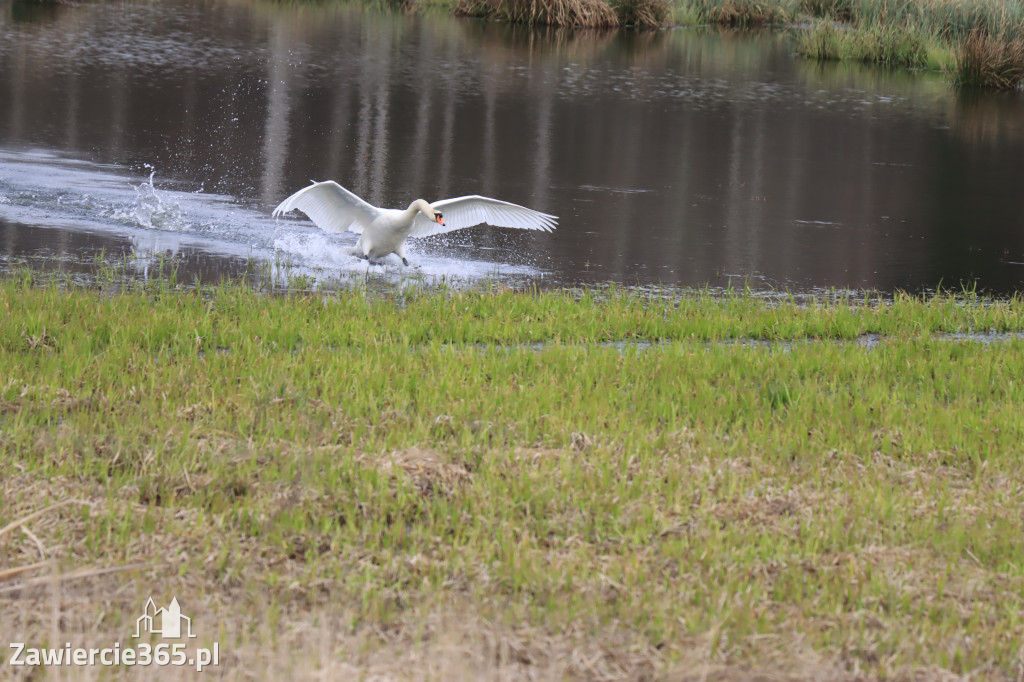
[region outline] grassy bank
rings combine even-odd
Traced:
[[[993,0],[966,3],[962,0],[926,0],[919,2],[889,2],[885,0],[821,0],[805,4],[814,19],[813,27],[796,35],[798,51],[807,56],[822,59],[849,59],[916,68],[939,68],[948,73],[954,85],[963,88],[1018,89],[1024,76],[1024,2]]]
[[[189,292],[158,284],[122,292],[39,285],[27,275],[0,281],[0,609],[6,632],[38,645],[106,646],[128,639],[147,595],[164,604],[175,594],[200,635],[196,645],[221,644],[220,676],[276,675],[389,676],[404,679],[748,679],[756,673],[786,679],[916,678],[969,673],[973,679],[1014,680],[1024,662],[1024,519],[1020,512],[1024,341],[1012,336],[993,342],[961,339],[956,333],[1024,331],[1024,303],[947,298],[797,303],[738,296],[475,292],[404,290],[396,298],[359,292],[266,296],[235,284]]]
[[[582,0],[459,0],[455,7],[456,13],[513,22],[604,27],[621,25],[651,27],[673,24],[695,25],[712,24],[735,27],[792,26],[797,52],[808,58],[864,61],[901,67],[942,69],[959,88],[1018,89],[1024,77],[1024,3],[1016,0],[790,0]]]

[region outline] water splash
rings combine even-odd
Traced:
[[[194,225],[186,219],[180,205],[170,200],[162,198],[155,188],[154,181],[156,169],[150,163],[143,166],[150,171],[147,181],[132,186],[136,194],[134,202],[128,206],[115,209],[111,212],[110,217],[134,227],[140,227],[146,229],[172,231],[172,232],[191,231]]]

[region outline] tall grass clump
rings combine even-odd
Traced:
[[[455,15],[479,17],[511,23],[521,23],[533,25],[574,26],[597,28],[608,28],[618,26],[620,22],[615,10],[603,0],[459,0],[454,9]]]
[[[457,15],[479,17],[512,23],[605,28],[624,26],[651,28],[663,26],[672,18],[678,21],[682,16],[686,23],[705,24],[744,28],[782,24],[794,20],[797,6],[795,0],[684,0],[670,6],[667,0],[551,0],[458,0],[454,10]]]
[[[844,38],[845,30],[830,21],[824,21],[817,24],[814,28],[803,30],[794,36],[798,53],[808,58],[819,60],[841,60],[845,52],[844,45]]]
[[[980,28],[970,30],[958,43],[953,58],[952,78],[954,85],[962,89],[978,89],[1017,90],[1024,79],[1024,37],[1019,30],[1011,32],[1005,31],[1000,35]]]
[[[598,28],[609,28],[621,26],[629,26],[645,28],[658,28],[669,20],[669,7],[666,0],[613,0],[610,4],[602,0],[459,0],[454,11],[457,15],[478,17],[511,23]]]
[[[662,26],[668,21],[670,12],[667,2],[663,0],[614,0],[613,8],[618,18],[620,25],[650,28]]]
[[[744,28],[782,24],[795,19],[797,6],[792,0],[691,0],[689,4],[706,22],[724,26]]]
[[[856,15],[855,0],[801,0],[799,7],[800,12],[816,17],[846,22],[852,21]]]
[[[929,51],[926,39],[909,25],[891,25],[877,24],[861,30],[846,27],[827,20],[819,23],[813,28],[799,33],[796,38],[797,51],[807,57],[822,60],[841,60],[858,61],[913,68],[925,66],[928,62]]]

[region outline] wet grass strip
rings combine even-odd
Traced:
[[[263,295],[237,284],[187,290],[148,284],[117,291],[39,283],[24,275],[0,280],[0,609],[11,628],[42,641],[52,632],[53,597],[37,580],[51,574],[87,576],[64,584],[62,628],[121,635],[155,583],[182,599],[196,623],[218,628],[222,647],[248,666],[284,648],[269,666],[289,670],[305,651],[327,671],[373,673],[394,664],[487,674],[536,672],[549,677],[627,679],[685,671],[740,677],[752,670],[811,676],[971,673],[976,679],[1013,679],[1024,639],[1024,521],[1020,511],[1024,425],[1024,341],[1012,337],[995,344],[949,338],[949,334],[1024,332],[1024,301],[948,295],[872,300],[797,300],[673,293],[406,290],[397,298],[357,291]],[[884,336],[873,348],[851,343],[791,343],[803,339],[853,339],[868,333]],[[765,339],[761,344],[707,343],[732,339]],[[644,348],[607,341],[658,341]]]

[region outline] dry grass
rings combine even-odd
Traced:
[[[38,574],[0,577],[0,609],[8,638],[41,646],[133,646],[130,635],[145,598],[190,595],[182,604],[200,638],[192,647],[220,643],[221,664],[203,673],[218,679],[523,680],[680,681],[859,681],[876,679],[861,666],[886,667],[883,658],[933,644],[907,636],[918,628],[905,614],[895,620],[869,601],[856,606],[860,590],[881,578],[911,604],[942,604],[967,622],[976,619],[983,604],[1021,587],[1017,578],[998,586],[980,562],[968,561],[952,570],[927,550],[878,545],[855,552],[826,552],[793,562],[771,559],[743,567],[719,566],[727,573],[741,567],[745,581],[767,592],[792,590],[793,581],[822,585],[843,584],[850,603],[812,621],[796,603],[778,603],[760,616],[777,623],[771,634],[734,635],[729,622],[752,605],[740,593],[709,598],[735,602],[715,624],[662,644],[614,620],[543,627],[516,616],[517,606],[496,609],[459,588],[436,591],[440,599],[415,599],[416,585],[400,588],[411,600],[396,619],[366,621],[330,580],[312,579],[302,558],[282,556],[260,538],[226,538],[216,522],[181,506],[143,507],[133,501],[131,490],[113,496],[100,485],[20,475],[4,479],[0,493],[8,501],[31,489],[30,499],[76,497],[38,510],[22,504],[4,510],[19,515],[0,542],[4,565],[22,565]],[[711,544],[715,526],[744,526],[780,540],[800,534],[800,528],[820,517],[841,514],[851,500],[821,492],[816,486],[778,491],[769,484],[759,492],[708,505],[705,519],[667,525],[661,536],[701,535]],[[473,482],[465,468],[428,449],[410,448],[384,457],[362,456],[360,463],[387,476],[412,476],[417,496],[433,497],[446,485],[452,492]],[[82,545],[92,526],[109,517],[147,518],[147,529],[110,556],[107,564],[71,569],[94,553]],[[893,480],[914,491],[949,477],[966,496],[952,505],[979,514],[969,495],[973,483],[945,466],[912,466],[882,457],[868,466],[891,470]],[[763,480],[765,461],[727,461],[727,471],[703,457],[693,434],[682,433],[678,441],[697,458],[688,462],[664,461],[671,468],[685,467],[694,478]],[[893,668],[886,678],[898,680],[1011,679],[996,660],[964,677],[943,667]],[[566,449],[520,450],[501,465],[512,470],[535,469],[542,462],[558,461],[586,466],[582,451],[572,446]],[[681,566],[675,574],[652,571],[651,580],[664,580],[664,598],[680,598],[706,588],[694,567]],[[608,575],[592,585],[580,585],[590,600],[624,599],[633,588]],[[68,668],[60,671],[63,680],[134,679],[139,670]],[[207,553],[204,536],[230,543],[232,570],[217,571],[218,552]],[[808,627],[837,634],[831,653],[816,652],[807,641]],[[985,495],[1004,500],[1017,483],[992,479]],[[402,558],[414,571],[446,557],[417,554]],[[159,669],[160,679],[195,679],[191,668]],[[11,679],[34,679],[32,668],[5,668]],[[653,568],[659,563],[656,553],[639,549],[638,558]],[[935,501],[921,494],[919,514],[932,514]],[[968,641],[943,642],[952,659]],[[833,472],[836,477],[858,476],[855,468]],[[1024,633],[1015,625],[1003,633],[1011,639]],[[206,568],[181,573],[182,562]],[[122,565],[128,558],[143,559],[147,565]],[[354,562],[374,560],[356,549]],[[487,582],[488,571],[482,566],[476,580]],[[273,586],[264,581],[267,573],[278,576]]]
[[[361,623],[355,605],[333,596],[330,583],[310,581],[302,561],[274,557],[258,538],[232,542],[232,563],[240,569],[222,577],[213,570],[182,574],[173,567],[202,551],[202,536],[219,532],[182,508],[145,509],[123,494],[113,503],[103,488],[60,479],[43,483],[21,475],[6,479],[0,491],[6,500],[28,485],[39,495],[76,495],[82,498],[26,513],[13,525],[2,546],[5,564],[23,561],[36,577],[10,574],[0,577],[0,611],[9,640],[59,648],[67,641],[76,647],[137,646],[130,634],[148,596],[164,602],[177,595],[199,638],[187,651],[220,643],[221,665],[204,670],[205,676],[231,680],[257,679],[484,680],[718,681],[747,680],[863,680],[863,676],[810,650],[799,631],[729,643],[722,626],[671,643],[668,647],[656,646],[639,633],[614,622],[546,628],[507,618],[466,596],[414,603],[398,620]],[[108,515],[148,516],[150,530],[119,550],[147,562],[119,566],[113,555],[109,565],[64,571],[88,550],[78,545],[89,533],[88,526]],[[368,456],[361,461],[391,476],[400,471],[428,484],[415,486],[421,495],[434,495],[439,479],[456,485],[469,479],[463,467],[444,464],[438,454],[415,448],[375,460]],[[797,511],[803,502],[795,498],[788,501],[769,500],[763,505],[741,502],[732,510],[717,507],[712,514],[734,523],[757,517],[760,524]],[[73,667],[60,670],[62,680],[134,679],[140,670]],[[163,679],[195,679],[191,667],[149,668]],[[831,571],[864,557],[825,557],[824,566],[805,566],[806,571]],[[570,451],[531,452],[512,466],[531,466],[542,457],[573,457]],[[758,665],[729,663],[730,649],[756,654]],[[4,667],[12,680],[36,679],[33,667]],[[279,584],[261,591],[250,588],[270,571],[279,574]],[[593,596],[603,599],[623,588],[610,578]],[[780,565],[765,566],[753,572],[782,573]],[[418,555],[405,558],[413,566],[431,559]],[[198,559],[210,569],[217,559],[213,555]],[[868,561],[879,565],[888,559],[880,552]],[[202,599],[180,599],[182,595],[208,595]],[[44,566],[35,561],[38,553],[48,558]]]
[[[506,22],[567,27],[610,28],[621,26],[631,26],[645,28],[656,28],[665,24],[669,17],[669,8],[666,0],[615,0],[610,3],[603,0],[459,0],[454,9],[456,15],[482,17]]]
[[[613,4],[621,25],[649,28],[654,28],[664,25],[669,21],[670,11],[668,4],[665,0],[617,0]]]
[[[788,3],[775,0],[697,0],[699,5],[703,5],[702,13],[706,15],[710,22],[723,26],[740,27],[770,26],[788,21],[792,15]]]
[[[449,458],[435,451],[412,447],[393,452],[383,456],[371,455],[362,455],[356,460],[389,476],[405,476],[422,496],[443,495],[447,497],[454,495],[458,487],[470,481],[471,475],[464,465],[454,462],[448,461]]]
[[[485,17],[493,20],[534,25],[574,26],[597,28],[607,28],[619,26],[619,19],[614,9],[603,0],[459,0],[454,9],[455,14],[463,16]]]
[[[0,578],[0,607],[7,639],[60,649],[68,641],[75,647],[138,646],[130,636],[147,597],[166,602],[173,595],[208,595],[203,599],[181,599],[184,612],[191,617],[198,639],[187,651],[220,643],[221,665],[204,670],[204,676],[222,679],[520,680],[791,680],[858,680],[804,647],[795,633],[791,643],[800,654],[780,656],[772,639],[756,675],[749,667],[726,664],[714,652],[716,633],[697,634],[666,649],[654,646],[638,633],[614,623],[593,627],[538,628],[517,620],[509,621],[465,597],[418,603],[397,620],[360,624],[355,606],[333,597],[330,583],[310,581],[303,562],[271,556],[257,537],[231,543],[236,573],[220,576],[213,570],[183,574],[172,568],[201,552],[202,537],[219,533],[183,508],[152,509],[139,506],[128,491],[112,500],[101,486],[60,479],[43,482],[28,476],[12,476],[0,488],[3,499],[17,498],[28,489],[40,497],[78,496],[40,509],[6,508],[23,516],[3,529],[0,551],[5,566],[21,564],[22,571],[8,569]],[[388,475],[407,475],[415,480],[418,493],[429,497],[438,493],[438,484],[458,486],[470,479],[464,468],[431,451],[413,448],[379,458],[367,456],[359,461]],[[106,516],[148,517],[149,530],[125,544],[107,565],[68,569],[90,553],[82,544],[91,525]],[[62,680],[133,679],[141,670],[70,667],[59,670]],[[149,668],[163,679],[195,679],[191,667]],[[280,574],[280,583],[262,591],[249,586],[270,571]],[[10,680],[36,679],[33,667],[6,667]],[[525,458],[526,465],[556,453],[533,453]],[[129,555],[147,561],[118,565],[118,559]],[[419,554],[406,559],[411,565],[430,561]],[[218,560],[212,555],[198,558],[208,568]]]
[[[985,29],[975,28],[968,32],[966,36],[958,42],[955,51],[952,77],[955,84],[961,88],[975,89],[1017,90],[1024,79],[1024,37],[1019,30],[1009,31],[997,34]]]

